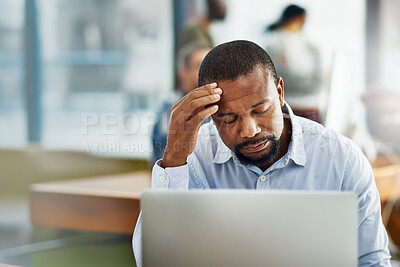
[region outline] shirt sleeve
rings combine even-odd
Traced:
[[[372,169],[368,161],[358,148],[353,146],[350,151],[344,174],[344,190],[354,191],[358,197],[358,202],[359,206],[358,211],[358,266],[362,267],[373,266],[391,266],[390,259],[390,254],[388,248],[388,238],[387,233],[382,221],[381,214],[381,209],[379,193],[376,186]]]
[[[141,217],[142,213],[140,212],[136,225],[133,236],[132,241],[132,245],[135,259],[137,267],[141,267],[142,265],[142,252],[141,235],[142,231],[141,222]]]
[[[166,168],[165,169],[160,166],[162,160],[158,160],[155,164],[152,171],[152,189],[188,189],[189,181],[189,169],[187,164],[178,167]]]
[[[161,160],[158,160],[153,167],[152,174],[152,182],[151,189],[188,189],[189,183],[189,172],[188,163],[182,166],[170,168],[165,168],[165,169],[160,166]],[[140,214],[134,231],[132,243],[136,264],[138,267],[142,266],[142,254],[141,231],[141,212]]]

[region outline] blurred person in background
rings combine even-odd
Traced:
[[[211,45],[207,42],[191,42],[193,43],[188,43],[180,49],[177,58],[177,76],[179,84],[174,94],[168,97],[162,104],[156,116],[156,122],[153,129],[152,141],[153,147],[153,162],[163,157],[164,150],[166,145],[168,132],[168,125],[172,107],[175,103],[187,93],[193,89],[197,88],[198,80],[198,72],[202,62],[207,53],[212,49]]]
[[[306,10],[300,6],[294,5],[289,5],[284,10],[278,21],[268,26],[266,30],[271,33],[268,37],[266,48],[275,64],[278,75],[285,78],[285,96],[286,100],[291,106],[295,114],[322,123],[322,120],[319,108],[320,102],[320,94],[322,87],[323,75],[321,59],[318,49],[310,43],[302,33],[303,26],[306,19]]]
[[[224,1],[218,0],[206,0],[207,9],[206,16],[201,16],[185,25],[180,31],[178,37],[176,47],[178,54],[180,49],[189,43],[195,42],[207,42],[212,48],[215,45],[209,31],[210,26],[213,21],[224,20],[226,13],[226,6]]]

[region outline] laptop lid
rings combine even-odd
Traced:
[[[315,191],[271,191],[239,190],[201,190],[179,191],[165,190],[167,191],[147,191],[141,197],[142,219],[142,234],[143,266],[280,266],[284,267],[303,266],[308,267],[319,266],[357,266],[357,198],[353,193],[345,192]]]

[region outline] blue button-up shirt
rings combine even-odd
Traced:
[[[213,122],[203,125],[200,129],[196,146],[194,152],[188,157],[186,165],[178,167],[164,169],[160,167],[160,160],[154,165],[152,175],[152,188],[179,189],[205,189],[224,188],[268,190],[311,190],[354,191],[358,197],[359,208],[358,213],[358,266],[391,266],[387,234],[381,219],[380,200],[370,164],[359,148],[349,139],[340,135],[314,122],[294,115],[287,103],[283,108],[285,117],[290,119],[292,127],[291,140],[287,153],[264,172],[256,166],[247,166],[240,163],[235,155],[222,141]],[[139,216],[133,239],[133,246],[137,265],[141,267],[141,221]]]

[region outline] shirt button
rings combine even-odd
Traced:
[[[260,176],[259,178],[261,182],[265,182],[266,180],[266,176],[264,175]]]
[[[159,179],[160,182],[163,183],[167,180],[166,179],[164,176],[160,176]]]

